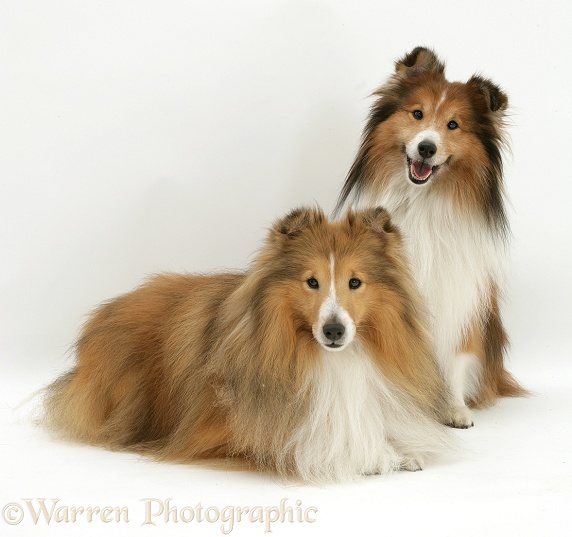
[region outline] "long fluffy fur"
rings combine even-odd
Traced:
[[[441,424],[445,391],[433,356],[419,295],[406,263],[401,237],[381,208],[348,214],[341,222],[329,222],[319,209],[298,209],[275,223],[252,266],[245,272],[209,276],[159,275],[139,288],[99,307],[85,325],[76,345],[77,365],[48,388],[45,401],[46,423],[53,430],[72,439],[114,449],[125,449],[146,453],[163,460],[187,462],[200,459],[231,458],[249,461],[258,467],[311,482],[347,480],[368,473],[380,473],[399,468],[419,469],[427,458],[450,446],[450,438]],[[355,337],[342,350],[329,350],[313,336],[327,300],[335,293],[337,306],[355,325]],[[325,282],[334,275],[328,284],[312,290],[307,282],[311,276]],[[358,290],[348,290],[347,280],[358,276],[364,282]]]
[[[501,320],[499,305],[504,287],[509,231],[504,202],[502,153],[505,143],[504,124],[508,98],[496,84],[479,76],[474,76],[464,83],[446,81],[445,66],[430,49],[418,47],[396,62],[394,74],[376,92],[377,98],[364,131],[361,146],[341,192],[336,213],[349,206],[360,208],[381,205],[391,214],[392,220],[403,232],[413,274],[429,307],[437,357],[452,394],[448,421],[458,427],[472,426],[472,415],[465,405],[482,406],[493,404],[497,396],[520,396],[526,393],[506,370],[503,364],[508,342]],[[421,154],[421,141],[433,143],[436,154]]]

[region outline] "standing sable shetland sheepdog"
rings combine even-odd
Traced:
[[[401,238],[383,209],[372,209],[356,214],[351,212],[340,222],[329,222],[319,209],[299,209],[275,223],[261,251],[247,272],[209,276],[159,275],[136,290],[102,305],[88,320],[77,343],[77,362],[74,368],[47,388],[46,409],[47,424],[70,438],[114,449],[129,449],[173,461],[235,457],[280,474],[317,482],[351,479],[361,474],[381,473],[400,468],[419,470],[427,456],[447,448],[450,438],[439,420],[443,410],[443,387],[421,312],[417,290],[403,257]]]
[[[360,149],[344,185],[336,211],[347,205],[358,207],[381,205],[387,209],[394,223],[401,229],[411,262],[411,268],[426,300],[430,311],[437,356],[452,396],[448,417],[448,423],[460,428],[472,427],[472,413],[465,405],[482,406],[493,404],[498,396],[518,396],[526,393],[503,367],[503,359],[507,342],[499,311],[509,231],[503,200],[502,164],[503,128],[507,97],[492,81],[474,75],[467,83],[446,81],[444,66],[431,50],[417,48],[396,63],[395,74],[375,93],[378,97],[365,128]]]

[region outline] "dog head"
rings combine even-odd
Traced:
[[[444,65],[431,50],[418,47],[396,63],[393,84],[401,87],[402,97],[399,110],[395,111],[393,119],[405,159],[408,179],[415,185],[424,185],[444,167],[453,166],[481,167],[487,160],[487,142],[495,131],[485,126],[494,124],[494,118],[502,114],[508,103],[506,95],[491,81],[474,75],[467,83],[447,82],[444,73]]]
[[[271,301],[270,309],[277,315],[293,320],[297,337],[306,337],[325,350],[335,352],[345,349],[371,325],[372,312],[378,312],[391,302],[391,291],[398,283],[402,269],[398,252],[401,242],[399,232],[392,226],[387,212],[378,208],[356,213],[350,212],[341,222],[331,222],[319,209],[298,209],[276,222],[271,231],[259,266],[267,271],[266,281],[272,289],[266,298]]]
[[[508,102],[506,94],[492,81],[475,75],[466,82],[450,82],[445,77],[445,66],[432,50],[418,47],[396,62],[395,71],[388,81],[374,93],[377,97],[364,132],[362,145],[348,176],[338,202],[337,211],[351,195],[356,200],[363,194],[374,199],[393,183],[402,189],[406,183],[412,189],[425,189],[446,191],[461,203],[477,203],[485,210],[500,211],[500,197],[502,177],[501,151],[504,143],[503,125]]]

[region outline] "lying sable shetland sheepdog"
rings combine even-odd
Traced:
[[[506,95],[491,81],[475,75],[465,83],[447,81],[444,75],[444,66],[431,50],[417,48],[395,63],[395,73],[375,92],[378,97],[364,131],[362,143],[339,198],[337,212],[346,206],[360,207],[383,205],[402,232],[411,263],[411,268],[430,310],[437,355],[452,396],[447,421],[455,427],[466,428],[473,425],[472,413],[466,405],[478,407],[493,404],[498,396],[518,396],[526,393],[504,368],[503,361],[507,340],[499,312],[509,231],[503,200],[503,185],[501,152],[504,143],[503,124],[508,101]]]
[[[385,211],[379,208],[348,214],[341,222],[329,222],[319,209],[297,209],[273,225],[264,246],[248,271],[207,276],[185,275],[159,275],[141,287],[100,306],[88,320],[77,342],[77,362],[74,368],[47,388],[46,417],[49,426],[73,439],[114,449],[130,449],[174,461],[234,457],[286,476],[319,482],[351,479],[361,474],[381,473],[396,469],[419,470],[428,456],[447,448],[450,440],[446,427],[439,422],[444,407],[442,382],[432,351],[417,292],[403,255],[401,238]]]

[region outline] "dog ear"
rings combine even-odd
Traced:
[[[406,77],[414,77],[426,73],[444,74],[445,66],[431,49],[423,47],[417,47],[396,62],[395,67],[396,74]]]
[[[382,207],[376,207],[367,209],[357,214],[357,216],[367,228],[369,228],[377,235],[384,237],[389,233],[393,233],[397,229],[392,224],[389,213]]]
[[[272,227],[271,234],[272,237],[280,237],[289,239],[293,239],[300,235],[302,231],[312,225],[321,223],[325,220],[325,216],[322,210],[318,208],[301,207],[293,210],[283,218],[277,220]]]
[[[486,101],[488,107],[492,112],[503,111],[508,107],[508,97],[499,87],[490,80],[475,75],[466,83],[470,86],[476,88],[478,92],[482,94]]]

